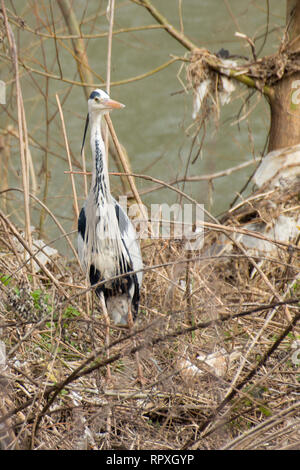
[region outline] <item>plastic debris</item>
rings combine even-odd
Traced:
[[[194,97],[192,118],[195,119],[197,118],[204,102],[205,98],[210,95],[213,104],[215,107],[218,100],[222,106],[229,103],[231,99],[231,95],[235,89],[235,86],[233,82],[229,77],[230,73],[229,69],[234,68],[237,64],[236,62],[228,59],[222,61],[224,68],[221,68],[223,75],[220,75],[218,82],[218,86],[216,87],[215,84],[214,78],[207,78],[203,79],[199,85],[194,89]],[[215,96],[216,92],[216,88],[218,89],[218,97]]]
[[[56,249],[49,246],[41,239],[35,239],[32,236],[32,250],[39,262],[44,266],[48,263],[52,262],[51,258],[58,254],[58,252]],[[21,253],[25,255],[25,260],[30,260],[30,255],[24,248],[22,244],[15,238],[16,248],[20,254]],[[35,273],[39,272],[41,268],[37,262],[33,259],[33,268]],[[35,229],[32,225],[30,228],[31,233],[33,233]],[[26,235],[23,233],[20,234],[24,237]]]
[[[295,145],[297,146],[288,147],[273,151],[267,154],[262,160],[254,175],[254,182],[259,188],[268,182],[271,187],[276,187],[284,185],[288,181],[300,175],[300,145]]]
[[[205,79],[196,89],[195,93],[194,94],[194,101],[192,118],[195,119],[199,113],[200,110],[202,106],[203,101],[209,92],[209,89],[211,81],[209,79]]]
[[[235,351],[229,354],[223,347],[221,349],[212,353],[208,354],[203,353],[199,353],[196,360],[202,362],[204,367],[203,368],[197,366],[196,362],[193,364],[189,359],[183,358],[178,361],[178,367],[180,368],[180,372],[183,378],[187,380],[196,379],[208,372],[210,372],[217,377],[221,377],[225,376],[229,366],[235,360],[239,357],[240,353]]]

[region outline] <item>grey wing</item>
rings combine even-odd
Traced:
[[[125,245],[132,261],[134,271],[142,269],[143,267],[142,257],[140,248],[140,244],[134,227],[132,223],[127,215],[119,204],[114,199],[115,205],[116,213],[123,242]],[[141,286],[143,274],[141,271],[137,273],[137,277],[139,285]]]

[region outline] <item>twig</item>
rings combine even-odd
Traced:
[[[115,354],[108,359],[96,361],[105,348],[100,349],[95,351],[76,368],[67,378],[60,382],[47,388],[44,393],[44,397],[48,399],[48,401],[39,415],[39,421],[45,415],[59,393],[68,385],[72,382],[98,369],[113,363],[120,359],[124,355],[121,351]],[[269,309],[276,306],[290,304],[299,304],[300,298],[296,298],[274,304],[259,306],[253,309],[247,311],[234,314],[230,316],[226,315],[214,320],[198,323],[192,326],[174,331],[154,338],[150,341],[152,346],[158,345],[163,341],[171,340],[196,330],[206,328],[211,325],[237,318],[261,311]],[[293,325],[297,323],[300,318],[300,313],[294,316],[292,321],[263,356],[259,363],[254,367],[243,381],[234,391],[231,398],[244,386],[244,382],[247,383],[260,369],[290,331]],[[0,424],[18,412],[31,405],[33,400],[31,397],[29,400],[13,410],[9,411],[6,415],[0,418]],[[223,399],[221,404],[217,407],[216,412],[206,421],[202,425],[200,431],[203,431],[211,421],[211,420],[226,404]],[[132,355],[146,347],[144,344],[131,348],[126,355]],[[183,448],[188,448],[191,443],[189,440]],[[122,342],[132,336],[129,334]],[[138,330],[133,334],[139,334]],[[86,367],[91,363],[93,364],[89,367]],[[110,347],[112,347],[116,344],[111,344]]]
[[[40,31],[32,29],[31,27],[26,24],[19,25],[21,24],[10,17],[9,22],[20,28],[33,34],[42,37],[46,39],[62,40],[79,39],[98,39],[107,37],[109,34],[108,32],[88,34],[84,34],[80,32],[78,34],[60,35],[53,33],[44,33]],[[112,32],[113,35],[118,35],[118,34],[135,32],[148,30],[152,30],[163,29],[165,25],[154,24],[152,25],[138,26],[125,28],[121,28]]]
[[[72,169],[72,163],[70,155],[68,140],[67,138],[65,126],[63,114],[59,98],[57,93],[56,95],[56,99],[58,107],[62,125],[62,129],[66,148],[70,171],[70,172],[74,171]],[[78,202],[75,183],[73,173],[70,173],[73,195],[74,204],[76,220],[78,219],[79,213]]]
[[[108,94],[110,94],[111,72],[111,68],[112,46],[112,37],[114,22],[114,20],[115,0],[109,0],[108,8],[109,14],[109,28],[108,39],[107,60],[107,66],[106,85],[106,89]]]
[[[255,365],[241,382],[227,395],[217,407],[215,411],[210,415],[208,419],[203,422],[199,427],[198,432],[203,433],[208,426],[223,409],[236,395],[256,374],[265,364],[270,357],[277,348],[290,332],[300,319],[300,313],[297,313],[288,325],[282,332],[277,339],[271,346],[262,356],[259,362]],[[181,449],[188,449],[192,445],[194,446],[200,440],[194,441],[188,440]]]
[[[84,41],[81,37],[81,35],[77,20],[73,9],[69,1],[70,0],[58,0],[58,4],[63,14],[66,23],[71,33],[77,37],[72,39],[73,45],[74,50],[76,51],[76,55],[79,59],[78,65],[78,69],[80,76],[82,82],[88,82],[90,88],[92,81],[92,75],[91,70],[89,66],[87,56],[86,54]],[[88,94],[88,90],[84,90],[87,98]],[[62,79],[62,77],[59,78]]]
[[[226,75],[248,86],[248,87],[257,89],[265,95],[271,100],[274,98],[274,90],[266,85],[260,89],[255,81],[250,77],[229,67],[225,67],[223,62],[218,58],[211,54],[205,56],[205,59],[208,65],[214,70],[219,73],[224,74],[224,69],[226,69]],[[137,4],[146,8],[149,12],[158,22],[158,23],[163,25],[166,31],[187,49],[192,52],[195,52],[200,49],[182,33],[175,28],[153,5],[149,0],[131,0],[132,2]]]
[[[109,31],[108,40],[107,59],[107,63],[106,86],[106,91],[108,95],[110,94],[111,74],[111,67],[112,45],[112,34],[114,22],[114,14],[115,4],[114,0],[109,0],[108,7],[107,7],[109,15]],[[107,123],[105,124],[104,135],[104,139],[106,151],[106,155],[108,158],[109,150],[109,135],[108,130]]]
[[[144,206],[142,202],[136,187],[134,179],[130,172],[127,161],[123,152],[123,150],[119,142],[109,115],[105,115],[106,120],[111,135],[117,151],[126,176],[128,177],[128,181],[133,194],[135,199],[139,206],[140,210],[142,214],[145,219],[147,218],[145,213]]]
[[[49,182],[49,161],[48,163],[49,157],[48,153],[49,143],[49,84],[49,80],[46,76],[45,83],[45,88],[46,88],[44,96],[45,110],[45,123],[46,141],[44,157],[42,165],[42,170],[40,170],[44,172],[44,180],[43,201],[45,205],[46,203],[48,194]],[[40,213],[39,227],[39,231],[40,237],[42,237],[45,218],[45,212],[43,208]],[[47,68],[45,53],[43,45],[41,40],[41,46],[43,54],[44,64],[45,68]],[[58,53],[56,50],[56,54],[58,57]]]
[[[250,38],[245,34],[238,32],[237,33],[236,31],[235,36],[246,40],[250,46],[254,61],[257,61],[257,58],[255,49],[255,45],[252,39]]]
[[[259,162],[260,160],[253,159],[242,163],[233,167],[210,174],[205,175],[189,176],[174,179],[166,183],[171,186],[178,184],[182,182],[193,182],[208,181],[230,175],[235,172],[241,170]],[[148,189],[138,191],[140,195],[142,195],[159,190],[159,189],[163,189],[163,185],[159,184]],[[85,175],[83,176],[91,175],[91,172],[89,172],[78,170],[74,170],[72,174]],[[124,176],[124,173],[111,171],[113,172],[108,173],[112,176]],[[69,175],[70,171],[67,170],[63,172]]]
[[[29,168],[28,139],[26,121],[19,76],[18,63],[18,55],[15,40],[10,26],[8,22],[4,1],[5,0],[1,0],[3,17],[10,49],[15,71],[16,87],[17,101],[18,123],[20,154],[22,170],[22,178],[24,194],[25,229],[26,236],[31,250],[32,244],[30,225],[29,187]],[[31,262],[31,269],[34,273],[32,260]]]
[[[297,251],[300,251],[300,247],[296,245],[273,239],[255,231],[245,229],[241,227],[237,227],[227,226],[221,223],[207,211],[203,207],[203,210],[210,219],[215,220],[215,223],[205,221],[201,222],[199,221],[203,226],[205,228],[211,229],[216,231],[220,231],[224,233],[241,234],[254,237],[255,238],[269,242],[279,247],[289,249],[293,248]],[[199,203],[193,198],[179,189],[163,181],[153,177],[149,175],[138,174],[134,173],[121,173],[122,175],[131,176],[135,178],[140,178],[157,183],[181,195],[195,205],[199,207]],[[120,173],[112,172],[111,174],[121,175]],[[247,254],[247,259],[253,258],[253,256],[249,257]],[[262,195],[252,197],[254,198],[258,197],[262,197]],[[234,243],[237,241],[230,240]],[[83,172],[77,172],[80,174]],[[230,210],[237,209],[235,208]],[[146,220],[148,220],[146,216]]]
[[[23,61],[20,61],[20,65],[26,70],[30,72],[56,80],[71,84],[77,86],[91,88],[106,88],[106,83],[97,83],[82,81],[78,81],[59,76],[51,73],[36,69],[31,67]],[[176,57],[171,59],[159,66],[149,71],[139,75],[125,79],[111,82],[111,87],[123,85],[144,79],[153,75],[159,72],[180,59]],[[1,55],[0,53],[0,57],[7,61],[6,56]]]
[[[298,410],[300,406],[300,402],[298,402],[293,404],[286,409],[281,410],[268,418],[267,420],[248,430],[249,431],[244,431],[242,435],[238,436],[232,440],[221,449],[223,450],[234,449],[237,445],[250,438],[252,440],[255,435],[261,432],[262,429],[265,432],[270,429],[274,426],[279,424],[282,419],[286,420],[288,416]]]
[[[197,49],[197,46],[182,33],[175,28],[154,6],[149,0],[130,0],[133,2],[141,6],[145,7],[154,18],[155,18],[157,22],[164,26],[165,30],[178,41],[182,45],[189,50]]]
[[[52,274],[39,260],[32,251],[28,244],[26,242],[22,237],[14,226],[0,209],[0,216],[2,219],[8,226],[13,234],[23,246],[26,251],[27,251],[33,260],[37,263],[40,268],[46,275],[56,286],[59,290],[62,290],[64,295],[66,295],[65,291],[63,290],[58,282],[54,276]]]
[[[179,16],[180,26],[180,30],[181,34],[184,34],[184,26],[183,22],[182,7],[182,0],[178,0],[178,8]]]
[[[33,194],[29,193],[29,196],[41,206],[44,211],[48,213],[63,235],[66,238],[67,242],[73,253],[79,264],[79,260],[77,252],[72,243],[68,235],[65,231],[63,227],[50,209],[38,198]],[[23,192],[23,190],[19,188],[7,188],[6,190],[0,191],[0,195],[6,192],[13,191]]]
[[[205,181],[210,181],[226,176],[228,176],[237,171],[239,171],[252,165],[259,162],[257,160],[253,160],[245,162],[230,168],[214,173],[205,175],[189,176],[174,179],[166,183],[171,186],[178,184],[182,182],[189,182],[189,183]],[[158,185],[151,188],[144,190],[139,191],[140,195],[148,194],[149,193],[160,189],[164,189],[162,185]],[[119,173],[110,172],[111,175],[119,175]]]

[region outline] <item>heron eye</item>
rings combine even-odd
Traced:
[[[97,97],[95,97],[95,100],[96,102],[100,102],[100,99]]]

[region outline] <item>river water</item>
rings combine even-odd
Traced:
[[[181,80],[185,81],[185,72],[180,63],[176,62],[162,71],[144,79],[111,88],[111,96],[127,105],[123,110],[114,112],[111,116],[119,139],[126,148],[134,172],[145,174],[167,181],[182,177],[185,173],[192,140],[188,134],[192,122],[192,96],[184,92]],[[215,52],[223,48],[227,49],[233,54],[252,55],[246,41],[233,36],[237,30],[251,37],[260,37],[256,43],[257,52],[263,44],[268,15],[266,4],[270,4],[268,36],[261,55],[274,53],[279,43],[284,22],[284,2],[271,1],[211,0],[153,0],[153,4],[178,28],[183,26],[185,34],[196,44]],[[234,124],[247,95],[243,87],[238,86],[233,101],[222,108],[217,127],[213,121],[208,127],[202,151],[195,163],[188,166],[188,175],[206,175],[240,164],[260,155],[264,148],[269,125],[269,107],[256,93],[249,103],[254,109],[251,114],[238,125]],[[184,56],[186,50],[163,30],[148,30],[138,32],[115,35],[113,39],[111,78],[112,82],[136,76],[152,70],[170,59],[170,54]],[[49,126],[48,145],[48,168],[50,176],[47,203],[68,231],[75,227],[70,176],[64,173],[68,168],[65,158],[66,154],[60,119],[57,114]],[[52,40],[44,40],[44,52],[40,47],[38,38],[24,30],[17,36],[21,55],[35,69],[46,62],[48,70],[55,74],[62,72],[65,78],[75,79],[76,67],[68,40],[56,43]],[[244,185],[255,167],[251,167],[215,181],[212,189],[207,182],[188,183],[178,186],[216,215],[225,210]],[[27,75],[22,72],[22,84],[28,128],[31,135],[41,144],[46,145],[45,102],[40,91],[46,89],[45,77],[35,74]],[[87,107],[83,91],[79,86],[73,86],[63,106],[67,134],[72,155],[80,161],[80,149]],[[115,29],[152,24],[156,22],[146,10],[129,1],[116,1]],[[106,78],[107,39],[90,39],[88,46],[88,55],[91,68],[99,75]],[[56,92],[62,100],[69,86],[56,80],[48,79],[48,118],[57,110]],[[74,0],[76,16],[84,21],[98,10],[103,13],[107,2]],[[37,26],[37,16],[31,6],[20,0],[13,1],[15,10],[34,30]],[[142,199],[146,204],[178,201],[178,195],[169,189],[146,194]],[[107,31],[108,25],[107,18],[103,14],[81,26],[84,33]],[[31,150],[36,173],[40,171],[45,152],[33,146]],[[15,174],[10,176],[10,184],[15,185],[13,179],[19,172],[18,146],[16,142],[12,147]],[[48,2],[39,2],[39,17],[50,22],[51,14]],[[46,222],[45,238],[50,239],[58,234],[49,217]],[[52,2],[56,28],[64,27],[58,7]],[[84,191],[81,176],[75,176],[76,186],[80,200],[84,201]],[[120,189],[119,179],[112,177],[112,189],[117,196]],[[137,185],[140,191],[153,185],[137,179]],[[39,214],[35,208],[32,213],[34,221],[38,226]],[[90,152],[86,147],[87,163],[90,169]],[[182,7],[182,24],[180,24],[179,7],[180,3]],[[42,199],[43,181],[37,195]],[[56,48],[59,48],[59,65],[56,59]],[[197,144],[193,150],[192,159],[197,154]],[[10,123],[6,115],[4,126]],[[64,251],[64,244],[57,244]],[[95,82],[100,82],[95,75]]]

